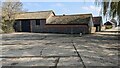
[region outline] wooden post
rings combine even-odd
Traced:
[[[30,20],[30,30],[32,33],[32,20]]]
[[[21,21],[20,22],[20,32],[22,32],[22,28]]]

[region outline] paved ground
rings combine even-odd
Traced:
[[[74,35],[74,36],[63,34],[50,34],[32,33],[22,33],[4,34],[3,33],[2,38],[0,41],[2,42],[2,46],[0,46],[2,49],[2,57],[1,55],[2,61],[2,66],[45,66],[54,67],[56,68],[62,66],[69,66],[75,68],[80,68],[92,66],[118,66],[118,53],[119,49],[118,44],[119,43],[118,38],[118,34],[108,34],[101,32],[98,33],[89,35],[85,35],[81,37],[78,36],[80,35]]]

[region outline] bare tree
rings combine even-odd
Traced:
[[[97,5],[101,5],[102,6],[102,10],[101,10],[103,15],[106,16],[113,18],[118,17],[118,22],[120,26],[120,0],[95,0]],[[116,1],[116,2],[115,3],[115,1]]]
[[[12,32],[14,31],[13,27],[15,19],[15,16],[22,11],[22,3],[19,1],[12,2],[14,1],[11,2],[11,0],[5,0],[5,2],[2,2],[2,7],[1,5],[2,9],[2,29],[5,33]]]

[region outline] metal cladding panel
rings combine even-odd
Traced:
[[[40,25],[36,25],[36,20],[31,20],[32,24],[31,27],[32,25],[32,32],[43,32],[44,30],[44,28],[46,21],[45,19],[39,19],[40,23]]]

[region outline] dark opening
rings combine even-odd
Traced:
[[[96,32],[102,31],[101,30],[100,25],[94,25],[95,28],[96,26]]]
[[[30,32],[31,31],[30,28],[30,20],[22,20],[21,22],[21,26],[22,32]]]
[[[36,20],[36,25],[40,25],[40,20]]]

